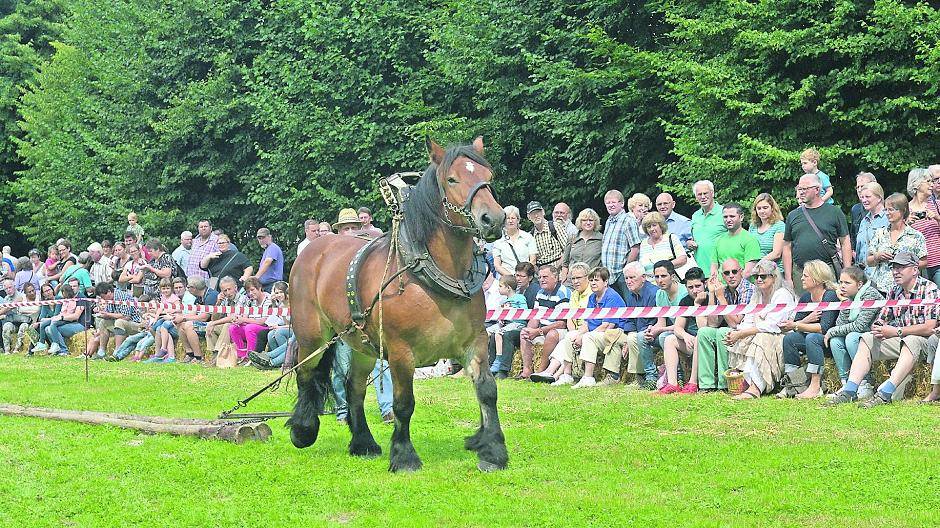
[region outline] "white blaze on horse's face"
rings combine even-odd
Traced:
[[[465,165],[467,171],[471,173],[471,174],[475,172],[475,166],[473,162],[469,161],[467,161]]]

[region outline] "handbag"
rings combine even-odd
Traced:
[[[841,256],[836,245],[825,238],[804,206],[801,206],[800,209],[813,230],[819,238],[823,246],[831,249],[831,253],[829,258],[833,267],[837,278],[841,273],[843,268],[843,264]]]
[[[233,344],[225,344],[221,349],[217,355],[215,361],[216,367],[223,369],[235,367],[238,363],[237,351]]]
[[[693,255],[687,253],[687,263],[680,267],[675,269],[675,272],[680,281],[685,281],[685,276],[688,270],[694,267],[699,267]],[[669,233],[670,247],[674,261],[678,257],[674,245],[675,235]]]

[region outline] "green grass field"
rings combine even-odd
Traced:
[[[508,470],[484,475],[476,470],[476,456],[462,449],[463,438],[476,428],[478,411],[468,379],[441,379],[416,383],[418,405],[411,430],[425,469],[413,474],[389,474],[387,454],[377,459],[354,459],[345,453],[350,433],[327,415],[316,445],[303,451],[293,448],[282,420],[270,422],[275,433],[268,443],[233,444],[187,437],[149,436],[115,428],[0,416],[0,526],[435,526],[821,526],[936,526],[940,508],[940,407],[905,404],[865,411],[852,406],[825,410],[816,402],[775,401],[733,402],[719,393],[692,397],[660,397],[622,387],[579,391],[509,381],[501,382],[499,408],[511,458]],[[0,357],[0,402],[74,409],[210,418],[275,376],[250,369],[220,370],[181,365],[92,364],[90,382],[84,382],[83,362],[69,359]],[[290,410],[292,392],[283,390],[257,398],[250,411]],[[387,453],[391,427],[382,425],[370,389],[366,408],[378,442]]]

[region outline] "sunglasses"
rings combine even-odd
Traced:
[[[756,274],[752,276],[754,276],[755,280],[764,280],[773,277],[773,275],[769,274]]]
[[[724,270],[722,275],[727,276],[736,275],[740,273],[740,269],[734,269],[730,270]]]

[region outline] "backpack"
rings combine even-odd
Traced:
[[[171,259],[172,265],[172,271],[171,278],[178,278],[187,279],[187,275],[183,269],[175,259]]]

